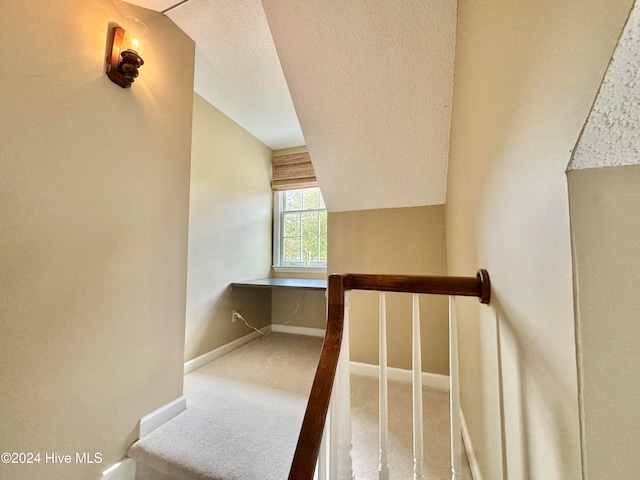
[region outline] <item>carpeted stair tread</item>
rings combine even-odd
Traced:
[[[131,458],[178,480],[279,480],[287,478],[306,404],[305,397],[225,379],[218,379],[216,390],[195,392],[188,396],[187,410],[134,444],[128,452]]]

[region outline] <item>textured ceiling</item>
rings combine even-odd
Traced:
[[[172,7],[177,4],[183,0],[124,0],[128,3],[134,4],[148,9],[155,10],[160,12]]]
[[[636,0],[633,9],[621,36],[595,102],[576,146],[568,170],[640,164],[640,1]]]
[[[191,0],[166,14],[198,44],[194,88],[196,92],[272,149],[278,149],[304,145],[304,140],[287,87],[260,0]]]
[[[196,42],[196,65],[194,91],[261,141],[274,150],[303,145],[304,140],[260,0],[189,0],[168,11],[166,15]],[[128,2],[159,11],[178,4],[180,0],[132,0]]]
[[[329,211],[341,211],[443,204],[445,200],[455,41],[456,0],[262,0],[222,0],[189,0],[165,13],[197,43],[195,91],[274,150],[306,143]],[[129,0],[135,4],[160,11],[176,4],[180,0]]]
[[[441,204],[445,202],[455,40],[456,4],[455,0],[328,0],[318,1],[296,0],[262,0],[266,15],[323,194],[330,211],[339,211]]]

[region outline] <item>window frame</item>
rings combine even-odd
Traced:
[[[285,196],[287,191],[298,190],[302,190],[306,188],[319,188],[317,187],[300,187],[286,190],[275,191],[273,201],[274,208],[273,219],[273,263],[272,267],[275,272],[288,273],[299,273],[303,272],[316,273],[326,273],[327,269],[326,261],[323,266],[320,262],[316,262],[312,265],[305,264],[304,262],[297,262],[285,263],[282,261],[283,235],[283,225]],[[313,209],[308,211],[326,211],[326,205],[324,209]]]

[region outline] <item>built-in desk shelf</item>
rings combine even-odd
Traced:
[[[243,287],[266,288],[291,288],[317,290],[327,290],[327,279],[310,279],[288,278],[283,278],[269,277],[267,278],[230,283],[230,288]]]

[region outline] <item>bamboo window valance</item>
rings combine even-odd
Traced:
[[[317,187],[318,183],[316,179],[314,170],[308,152],[298,153],[274,156],[273,161],[273,166],[272,189],[276,191],[302,188]]]

